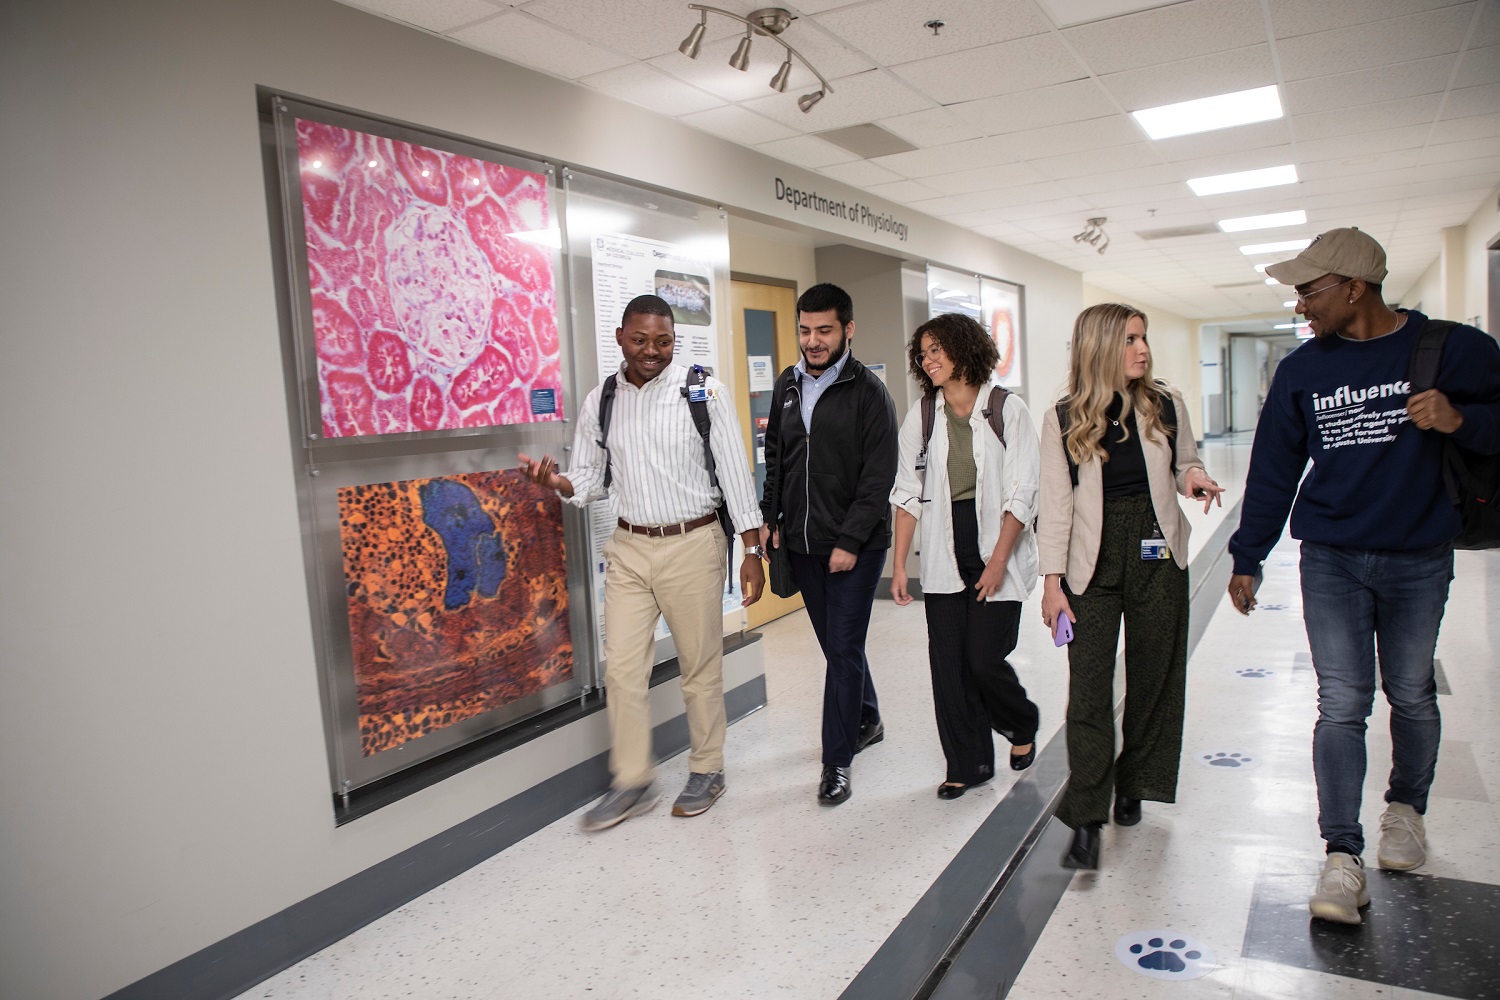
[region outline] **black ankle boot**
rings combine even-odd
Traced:
[[[1133,826],[1140,822],[1142,816],[1140,799],[1117,795],[1115,799],[1113,814],[1115,823],[1121,826]]]
[[[1075,828],[1072,842],[1068,852],[1062,860],[1062,867],[1079,870],[1097,870],[1099,862],[1102,823],[1092,823]]]

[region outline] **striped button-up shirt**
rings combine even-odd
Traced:
[[[622,368],[616,383],[608,445],[612,477],[610,490],[604,490],[605,452],[599,446],[599,403],[602,387],[595,387],[585,399],[575,435],[569,470],[565,474],[575,490],[570,502],[580,506],[609,495],[615,515],[635,525],[652,526],[688,522],[716,510],[721,493],[710,485],[702,442],[683,391],[689,370],[673,363],[639,389],[628,381]],[[725,385],[710,376],[706,381],[711,428],[710,439],[720,486],[736,532],[756,529],[763,523],[737,418]]]

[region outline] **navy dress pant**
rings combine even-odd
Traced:
[[[828,568],[829,555],[811,555],[789,550],[792,569],[826,662],[822,731],[822,764],[844,767],[851,766],[861,724],[880,720],[876,693],[864,650],[875,593],[885,561],[885,548],[862,550],[853,569],[832,574]]]

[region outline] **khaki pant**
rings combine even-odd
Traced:
[[[727,538],[716,522],[680,535],[654,538],[618,529],[605,546],[605,677],[607,713],[612,735],[611,770],[614,788],[638,787],[650,783],[655,773],[648,691],[654,656],[654,631],[659,614],[665,617],[676,646],[690,736],[690,770],[703,774],[722,770],[726,722],[722,679],[723,631],[722,599],[725,588]]]

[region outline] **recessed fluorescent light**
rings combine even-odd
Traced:
[[[1281,118],[1283,113],[1276,85],[1263,87],[1131,112],[1133,116],[1152,140],[1209,131]]]
[[[1266,262],[1260,263],[1254,265],[1255,271],[1263,273],[1273,262]]]
[[[1277,279],[1269,277],[1264,279],[1266,285],[1276,285],[1281,283]]]
[[[1311,244],[1312,239],[1304,239],[1249,245],[1240,247],[1240,252],[1245,255],[1251,255],[1286,252],[1304,249]]]
[[[1298,182],[1295,165],[1283,165],[1275,167],[1188,179],[1187,183],[1196,195],[1202,196],[1283,185]]]
[[[1306,224],[1306,211],[1298,210],[1294,211],[1223,220],[1217,224],[1226,233],[1264,229]]]

